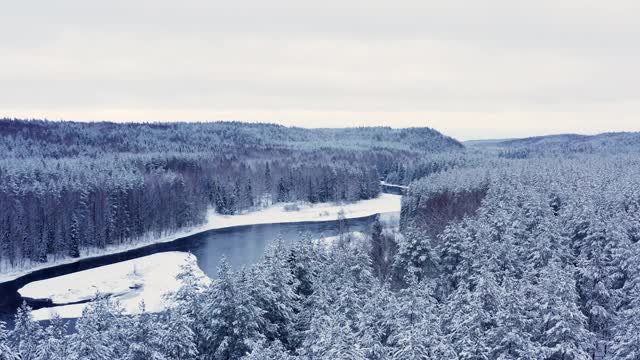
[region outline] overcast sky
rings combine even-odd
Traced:
[[[343,0],[306,1],[302,0],[153,1],[23,0],[3,2],[0,14],[0,116],[77,120],[147,121],[198,121],[221,120],[264,121],[307,127],[335,127],[368,125],[429,126],[460,139],[515,137],[564,132],[591,133],[640,129],[640,2],[617,0],[482,0],[355,1]]]

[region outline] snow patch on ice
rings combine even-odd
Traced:
[[[386,181],[382,181],[381,184],[383,186],[391,187],[396,188],[407,190],[409,189],[409,186],[395,184],[384,182]]]
[[[189,263],[194,265],[197,275],[205,285],[211,281],[197,266],[195,255],[182,252],[165,252],[99,267],[45,280],[29,283],[18,291],[22,296],[35,299],[50,299],[56,304],[67,304],[94,299],[97,293],[109,295],[119,301],[127,314],[134,314],[139,312],[139,302],[144,301],[146,310],[150,312],[159,312],[167,307],[165,295],[179,288],[181,283],[175,278],[181,271],[181,266]],[[63,318],[75,318],[80,317],[87,303],[82,303],[41,309],[33,311],[34,319],[43,320],[51,319],[55,312]]]

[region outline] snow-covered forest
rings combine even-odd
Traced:
[[[380,191],[379,179],[400,162],[418,158],[422,154],[462,148],[460,143],[428,128],[399,130],[389,128],[335,129],[304,129],[265,124],[217,123],[199,124],[128,124],[31,121],[1,119],[0,124],[0,259],[0,272],[28,268],[40,264],[98,251],[107,247],[134,244],[144,238],[156,238],[183,228],[203,224],[208,207],[222,214],[231,214],[277,202],[302,200],[311,202],[352,201],[376,197]]]
[[[198,171],[222,190],[248,173],[252,188],[262,187],[251,199],[257,202],[264,195],[278,200],[280,184],[292,168],[300,172],[286,196],[313,201],[368,198],[377,195],[377,177],[410,186],[403,202],[399,228],[377,221],[363,239],[351,239],[345,232],[345,220],[339,221],[342,236],[330,246],[320,246],[304,239],[292,247],[276,240],[257,264],[234,270],[224,261],[215,280],[206,286],[196,279],[195,269],[186,265],[179,278],[183,285],[171,298],[174,306],[164,312],[122,316],[122,309],[112,299],[102,298],[87,307],[70,335],[63,320],[55,319],[46,326],[33,320],[26,306],[19,311],[13,331],[0,330],[0,351],[6,359],[471,359],[593,359],[595,355],[613,359],[640,359],[640,160],[632,147],[612,141],[588,151],[560,145],[551,152],[501,146],[465,148],[434,146],[408,141],[394,147],[381,137],[378,148],[369,134],[397,133],[388,129],[361,129],[372,146],[366,150],[356,140],[340,148],[319,146],[319,138],[307,143],[289,137],[284,148],[271,149],[268,157],[287,156],[287,161],[249,158],[248,149],[217,162],[204,155],[180,153],[161,155],[113,152],[111,162],[78,153],[64,159],[41,157],[36,161],[34,150],[23,160],[17,152],[3,164],[0,176],[17,180],[21,170],[34,180],[25,184],[55,185],[48,174],[55,174],[71,184],[93,176],[120,181],[99,165],[121,168],[140,178],[143,190],[147,178],[181,178],[197,210],[184,218],[193,221],[208,206],[216,206],[215,198],[192,183],[203,177],[187,175]],[[78,209],[61,216],[72,235],[76,223],[88,224]],[[159,202],[150,207],[130,207],[129,214],[149,214],[180,203]],[[330,189],[325,198],[319,196],[325,176],[342,173],[345,178]],[[159,184],[153,196],[169,196]],[[239,124],[225,124],[235,132],[244,132]],[[158,231],[161,221],[141,230]],[[13,230],[15,209],[6,218]],[[70,204],[82,204],[80,191]],[[345,136],[355,137],[358,130],[345,130]],[[126,135],[120,145],[131,151]],[[202,164],[212,164],[210,173],[201,169]],[[20,198],[10,204],[32,203]],[[28,144],[28,136],[13,135]],[[176,160],[161,162],[162,155]],[[171,227],[184,225],[172,219]],[[132,199],[125,191],[120,199]],[[115,239],[129,238],[119,232]],[[34,149],[42,145],[24,145]]]

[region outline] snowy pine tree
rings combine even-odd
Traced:
[[[69,338],[67,335],[68,330],[67,325],[65,320],[61,318],[56,313],[49,324],[46,328],[43,334],[43,340],[38,344],[37,351],[36,360],[65,360],[69,358],[71,349],[70,350]]]
[[[83,311],[82,317],[77,321],[76,328],[77,332],[71,340],[72,354],[69,359],[104,360],[125,357],[127,348],[126,344],[127,340],[125,332],[123,328],[124,322],[120,305],[109,298],[98,295],[97,300],[86,307]]]
[[[206,359],[224,360],[240,358],[250,352],[252,343],[261,339],[258,329],[262,311],[256,307],[249,295],[250,284],[246,281],[238,281],[226,260],[223,259],[219,268],[217,278],[206,291],[203,298],[204,304],[203,314],[206,318],[205,331],[206,340],[204,344],[200,344],[199,351],[202,357]]]
[[[18,309],[15,319],[14,329],[11,334],[12,341],[17,345],[17,351],[20,355],[20,358],[24,360],[33,360],[37,358],[38,351],[38,345],[43,336],[43,331],[39,323],[33,319],[30,307],[24,304]]]
[[[163,329],[159,326],[155,326],[157,319],[154,315],[147,313],[144,301],[139,304],[139,313],[132,318],[130,324],[127,328],[127,343],[128,348],[126,352],[125,359],[130,360],[162,360],[166,358],[162,353],[163,345],[161,342],[161,337],[158,333]]]
[[[4,322],[0,321],[0,360],[20,360],[20,356],[12,348],[9,343],[9,333],[6,329],[6,326]]]

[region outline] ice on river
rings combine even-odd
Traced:
[[[166,303],[164,295],[178,289],[180,284],[176,277],[181,271],[181,266],[190,263],[194,265],[198,274],[204,283],[210,282],[209,278],[197,267],[195,255],[182,252],[165,252],[99,267],[49,279],[30,283],[19,290],[21,296],[36,299],[50,299],[56,304],[70,304],[93,299],[98,292],[102,294],[109,295],[120,301],[126,313],[133,314],[139,311],[138,305],[143,299],[148,312],[159,312],[166,308]],[[50,319],[55,312],[64,318],[75,318],[80,317],[86,304],[82,303],[35,310],[33,314],[35,319],[40,320]]]

